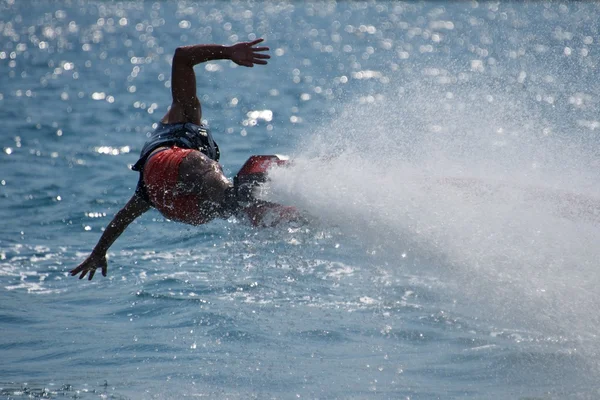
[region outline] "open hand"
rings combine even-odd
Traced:
[[[80,273],[79,279],[83,279],[89,272],[88,280],[92,280],[93,277],[97,268],[102,268],[102,275],[106,277],[107,275],[107,262],[105,254],[99,255],[93,253],[77,267],[70,271],[70,275],[74,276]]]
[[[264,39],[258,39],[250,42],[243,42],[235,44],[230,47],[230,59],[237,64],[243,66],[252,67],[256,64],[264,65],[268,64],[266,60],[271,58],[268,54],[262,53],[270,50],[268,47],[252,47],[264,41]]]

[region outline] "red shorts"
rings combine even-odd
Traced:
[[[201,200],[197,195],[184,193],[178,188],[179,174],[179,167],[184,158],[190,153],[197,150],[184,149],[177,147],[173,147],[166,150],[160,151],[150,156],[144,167],[143,177],[149,198],[156,209],[169,219],[194,225],[199,225],[208,222],[209,218],[202,214],[200,206]]]

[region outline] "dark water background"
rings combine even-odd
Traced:
[[[4,398],[228,398],[551,399],[600,397],[599,341],[600,221],[598,33],[598,2],[337,2],[51,1],[1,0],[0,7],[0,397]],[[232,219],[194,228],[165,220],[153,210],[134,223],[109,251],[109,277],[80,282],[66,273],[86,257],[112,216],[130,196],[138,178],[129,170],[153,125],[169,106],[170,57],[179,44],[232,43],[264,36],[273,56],[267,67],[242,68],[223,61],[196,66],[203,112],[222,149],[222,164],[230,177],[251,154],[288,153],[297,161],[292,169],[274,172],[268,197],[297,205],[315,218],[309,225],[257,229]],[[486,184],[464,185],[464,179]],[[462,179],[457,187],[448,178]]]

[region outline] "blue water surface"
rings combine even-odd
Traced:
[[[598,263],[600,230],[599,183],[599,4],[594,2],[340,2],[0,0],[0,393],[1,398],[230,399],[594,399],[600,397]],[[195,67],[204,116],[221,148],[224,171],[231,177],[251,154],[289,154],[302,161],[272,192],[310,213],[312,222],[259,229],[235,218],[193,227],[169,221],[153,210],[135,221],[109,251],[109,276],[80,281],[68,275],[90,252],[107,224],[133,193],[138,177],[131,169],[148,133],[170,105],[170,61],[176,46],[200,43],[230,44],[262,37],[270,48],[270,64],[249,69],[220,60]],[[474,192],[477,199],[434,187],[409,186],[424,173],[482,177],[492,173],[500,180],[559,191],[547,205],[527,191]],[[328,167],[309,169],[325,157],[339,157]]]

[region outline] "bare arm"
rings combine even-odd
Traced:
[[[116,214],[103,233],[97,244],[88,258],[77,267],[70,271],[71,277],[80,274],[79,280],[83,278],[89,273],[89,280],[92,279],[97,268],[101,267],[103,276],[107,276],[107,269],[106,252],[116,239],[121,235],[131,222],[150,209],[150,205],[139,196],[136,192],[124,207]]]
[[[258,39],[251,42],[238,43],[231,46],[213,45],[215,44],[184,46],[177,48],[173,57],[171,82],[173,102],[170,109],[163,119],[164,123],[190,122],[200,124],[202,116],[201,105],[197,97],[195,73],[193,67],[198,64],[209,61],[228,59],[241,66],[252,67],[256,64],[265,65],[270,56],[263,52],[269,51],[269,47],[253,47],[264,40]]]

